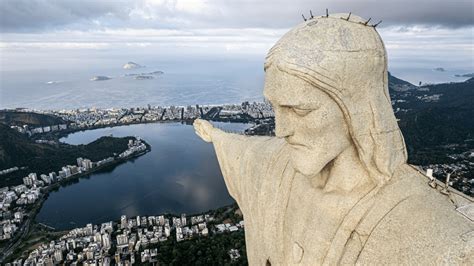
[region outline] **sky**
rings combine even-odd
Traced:
[[[474,5],[472,0],[355,0],[344,1],[332,0],[140,0],[133,1],[117,0],[0,0],[0,57],[4,68],[22,55],[39,60],[44,56],[61,58],[69,56],[94,55],[121,55],[126,54],[138,57],[152,54],[164,57],[200,57],[263,58],[268,50],[284,33],[302,21],[302,13],[308,18],[310,9],[314,15],[324,15],[326,8],[332,13],[351,12],[374,22],[383,21],[377,28],[385,42],[389,56],[390,65],[396,68],[406,68],[415,67],[453,69],[474,72]]]

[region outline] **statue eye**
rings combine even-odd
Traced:
[[[293,107],[292,109],[294,113],[295,113],[299,116],[305,116],[311,112],[313,110],[309,109],[301,109]]]

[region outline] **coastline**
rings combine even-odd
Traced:
[[[116,158],[112,161],[93,168],[85,172],[82,172],[72,175],[46,187],[41,189],[42,193],[40,198],[31,206],[27,207],[29,210],[26,218],[18,230],[14,235],[13,239],[10,239],[2,243],[1,251],[2,257],[0,257],[0,263],[3,263],[10,255],[16,251],[16,247],[24,241],[32,232],[30,231],[32,223],[38,224],[35,219],[41,208],[44,202],[48,199],[49,193],[59,189],[60,187],[77,182],[82,178],[90,175],[98,171],[107,167],[113,167],[124,163],[132,159],[137,158],[151,151],[151,146],[144,141],[147,148],[143,151],[135,153],[123,158]],[[53,228],[57,232],[55,228],[45,224],[46,227]]]

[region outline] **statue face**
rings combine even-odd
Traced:
[[[338,105],[326,93],[303,80],[280,70],[276,66],[272,66],[266,70],[264,95],[271,102],[275,112],[276,127],[275,132],[277,137],[284,138],[291,148],[291,163],[297,171],[307,176],[312,176],[319,173],[325,166],[351,145],[351,140],[343,114]]]

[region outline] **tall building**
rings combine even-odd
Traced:
[[[92,167],[92,161],[89,159],[84,159],[82,162],[82,167],[87,171],[91,169]]]
[[[121,235],[117,235],[117,244],[118,246],[128,244],[128,236],[125,234],[119,234]]]
[[[33,182],[37,180],[37,174],[35,173],[30,173],[28,176]]]
[[[50,174],[49,172],[49,177],[50,177],[52,182],[55,182],[57,179],[57,174],[55,172],[51,172]]]
[[[163,215],[159,215],[161,216],[158,216],[158,221],[159,225],[163,226],[165,224],[165,220]]]
[[[110,235],[106,233],[102,235],[102,245],[104,248],[104,249],[108,250],[111,246],[111,239]]]
[[[121,218],[121,228],[123,229],[127,228],[128,223],[126,215],[122,215]]]
[[[101,234],[97,232],[94,236],[94,242],[98,243],[102,243],[102,236]]]
[[[55,250],[54,255],[54,259],[57,265],[59,263],[63,260],[63,254],[61,250]]]
[[[83,158],[79,157],[78,159],[77,157],[77,165],[78,167],[82,167],[83,163]]]
[[[27,186],[31,186],[33,184],[32,179],[28,176],[23,178],[23,183]]]

